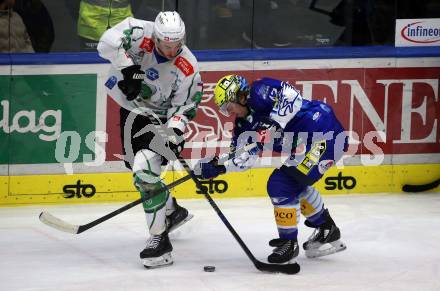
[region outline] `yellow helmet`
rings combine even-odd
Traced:
[[[221,78],[217,83],[214,89],[214,100],[217,106],[219,106],[220,110],[224,109],[224,105],[229,102],[237,102],[238,98],[237,97],[239,93],[244,93],[247,95],[249,91],[249,86],[245,78],[241,76],[235,75],[228,75]]]

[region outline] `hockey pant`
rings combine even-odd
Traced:
[[[146,116],[131,113],[131,111],[121,107],[120,110],[120,131],[125,164],[128,169],[132,169],[132,167],[134,160],[134,156],[141,150],[150,149],[150,144],[155,137],[156,133],[152,131],[147,131],[139,135],[138,133],[142,131],[147,126],[151,124],[150,118]],[[164,157],[162,160],[162,165],[166,165],[167,161]],[[161,121],[164,125],[166,123],[166,119],[161,119]]]

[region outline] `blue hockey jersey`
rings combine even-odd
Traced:
[[[347,145],[343,127],[335,116],[331,107],[320,101],[314,101],[304,100],[297,89],[285,82],[269,78],[264,78],[253,82],[247,102],[249,110],[248,116],[236,119],[231,148],[233,150],[246,144],[258,141],[258,132],[271,127],[280,128],[283,133],[282,137],[277,137],[269,143],[273,151],[287,153],[292,156],[286,161],[291,166],[297,166],[305,156],[299,158],[295,154],[301,146],[301,152],[307,153],[314,147],[324,145],[329,150],[334,148],[334,144],[340,136],[339,142],[343,142],[342,149]],[[237,157],[227,165],[228,171],[240,171],[248,169],[256,161],[258,153],[262,150],[261,146],[242,157]],[[257,136],[251,134],[256,132]]]

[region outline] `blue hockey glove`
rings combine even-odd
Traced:
[[[216,177],[222,174],[226,173],[226,169],[224,165],[218,165],[218,157],[215,157],[214,159],[207,163],[201,163],[200,168],[201,175],[199,176],[203,179],[211,179]]]

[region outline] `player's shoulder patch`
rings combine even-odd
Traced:
[[[105,86],[111,90],[116,85],[117,81],[117,77],[115,76],[110,76],[106,82],[105,81]]]
[[[189,76],[194,73],[194,69],[190,62],[188,60],[181,56],[180,56],[178,57],[177,57],[174,63],[178,69],[179,68],[182,71],[185,76]]]
[[[146,37],[144,37],[140,45],[139,44],[139,48],[149,53],[151,53],[155,45],[154,41],[150,38]]]

